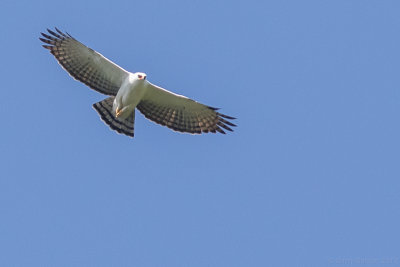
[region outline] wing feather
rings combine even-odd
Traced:
[[[49,34],[41,33],[44,38],[38,38],[46,44],[42,46],[47,49],[52,53],[63,68],[74,78],[82,82],[91,88],[103,94],[114,96],[116,95],[124,79],[128,76],[128,72],[106,58],[99,53],[81,43],[67,33],[62,32],[56,28],[56,32],[48,29]]]
[[[224,130],[233,131],[229,126],[233,127],[237,126],[227,119],[233,120],[234,118],[217,112],[217,108],[207,106],[181,95],[175,94],[155,85],[149,83],[146,93],[137,106],[138,110],[147,118],[157,123],[168,127],[176,131],[197,134],[212,132],[213,133],[219,132],[225,134]]]

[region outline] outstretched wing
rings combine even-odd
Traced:
[[[62,32],[56,28],[56,32],[47,29],[49,34],[41,33],[44,38],[38,38],[48,45],[43,45],[44,48],[49,49],[63,68],[74,78],[82,82],[91,88],[103,94],[114,96],[116,95],[123,81],[129,73],[123,69],[92,49],[82,44],[67,33]]]
[[[229,126],[237,126],[227,120],[235,118],[218,113],[217,108],[213,108],[199,103],[184,96],[175,94],[164,89],[149,83],[148,88],[144,96],[137,106],[138,110],[147,118],[157,123],[168,127],[176,131],[198,134],[212,132],[214,133],[219,132],[225,134],[224,130],[233,131]]]

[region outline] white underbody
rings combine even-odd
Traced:
[[[113,105],[113,111],[115,115],[119,110],[118,117],[122,119],[126,119],[133,111],[144,95],[146,91],[148,83],[145,79],[138,79],[136,74],[130,73],[127,77],[123,82],[114,100]]]

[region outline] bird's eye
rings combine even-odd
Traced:
[[[138,78],[141,79],[142,79],[143,76],[142,75],[138,75]]]

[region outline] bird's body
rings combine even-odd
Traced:
[[[139,110],[147,118],[157,123],[168,127],[176,131],[197,134],[211,132],[225,133],[222,129],[233,131],[229,126],[237,126],[227,120],[235,118],[217,112],[215,108],[201,104],[184,96],[172,93],[147,81],[145,73],[140,72],[132,73],[125,70],[92,49],[87,47],[68,34],[62,32],[56,28],[56,32],[48,30],[50,35],[42,33],[40,40],[46,43],[43,47],[50,50],[62,67],[74,78],[82,82],[98,92],[109,95],[109,97],[93,105],[94,109],[98,112],[102,120],[117,132],[133,137],[134,133],[135,109]]]
[[[134,110],[144,95],[149,84],[148,83],[145,78],[147,76],[143,73],[130,73],[123,82],[113,102],[113,111],[116,115],[118,117],[122,119],[126,119]]]

